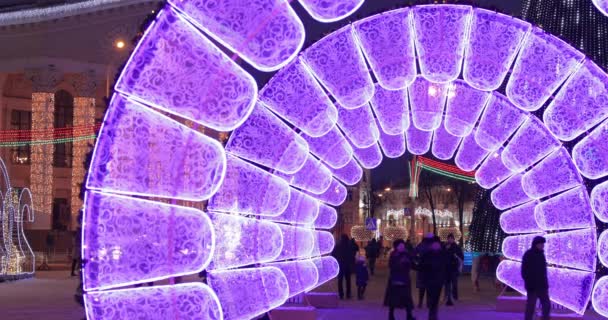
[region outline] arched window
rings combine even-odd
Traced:
[[[60,90],[55,93],[55,103],[54,126],[56,128],[73,127],[74,99],[70,93],[64,90]],[[72,167],[72,142],[64,142],[66,143],[55,144],[54,159],[54,167]]]

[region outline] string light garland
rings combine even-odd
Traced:
[[[78,216],[78,212],[82,209],[83,203],[79,196],[82,183],[84,182],[85,176],[84,166],[79,165],[84,163],[88,149],[89,149],[87,139],[84,139],[75,139],[72,141],[73,149],[73,163],[72,170],[71,193],[71,201],[70,205],[71,209],[71,216],[73,220]],[[74,100],[74,126],[88,130],[95,129],[95,106],[96,102],[95,98],[89,97],[76,97]]]
[[[32,193],[36,194],[34,206],[39,212],[50,213],[52,207],[53,195],[53,162],[54,144],[32,144],[31,152],[30,180]],[[55,97],[54,93],[44,92],[34,92],[32,95],[32,127],[35,133],[32,136],[33,141],[41,141],[46,138],[42,133],[52,128],[54,124]]]

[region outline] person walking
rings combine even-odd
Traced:
[[[521,273],[527,293],[527,301],[525,313],[525,320],[532,320],[534,317],[534,313],[537,301],[540,300],[542,311],[542,320],[550,320],[550,300],[548,290],[549,289],[547,271],[547,264],[544,252],[544,246],[546,239],[540,236],[536,236],[533,240],[531,248],[525,252],[522,261]]]
[[[73,246],[72,253],[71,277],[77,276],[76,271],[80,271],[81,267],[81,229],[79,226],[73,236],[72,245]]]
[[[368,244],[365,248],[366,256],[368,260],[368,264],[370,273],[373,276],[375,272],[375,267],[376,261],[379,256],[380,252],[380,246],[374,237]]]
[[[405,308],[407,313],[407,320],[415,320],[412,311],[414,306],[411,291],[410,270],[412,266],[412,262],[408,253],[406,250],[406,244],[402,239],[398,239],[393,244],[394,249],[389,258],[389,265],[390,273],[384,300],[384,305],[389,307],[389,320],[395,320],[394,312],[396,308]]]
[[[355,270],[356,276],[357,294],[358,300],[363,300],[368,280],[369,280],[369,273],[367,267],[365,263],[365,258],[362,256],[358,256],[356,262]]]
[[[432,233],[428,233],[425,237],[418,245],[415,250],[416,260],[416,264],[419,264],[423,254],[429,250],[433,235]],[[422,308],[425,294],[426,290],[424,284],[422,271],[417,269],[416,278],[416,286],[418,290],[418,309]]]
[[[430,240],[430,248],[422,256],[420,266],[422,272],[423,282],[425,288],[427,292],[427,306],[429,310],[428,320],[438,320],[438,309],[441,291],[442,288],[445,282],[448,264],[446,254],[442,247],[439,237],[435,237]]]
[[[445,292],[445,296],[447,301],[446,305],[450,306],[454,306],[453,300],[458,300],[458,277],[464,257],[462,250],[455,241],[455,238],[453,234],[449,234],[447,240],[445,247],[445,251],[447,256],[448,266],[446,275]]]
[[[339,242],[335,247],[331,255],[337,260],[339,265],[338,282],[338,287],[339,295],[340,299],[344,299],[345,293],[344,286],[344,282],[346,282],[346,298],[349,299],[352,297],[351,292],[351,281],[352,269],[354,265],[354,260],[355,254],[353,246],[350,240],[346,234],[343,234]]]

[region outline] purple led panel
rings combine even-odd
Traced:
[[[598,179],[608,176],[608,121],[606,121],[596,128],[589,134],[576,144],[572,151],[572,157],[580,173],[587,178],[592,179]]]
[[[317,137],[325,134],[332,129],[336,122],[338,117],[336,108],[325,93],[323,89],[305,65],[298,59],[275,74],[259,93],[260,99],[267,107],[292,124],[300,129],[308,135]]]
[[[552,301],[565,307],[579,314],[584,313],[591,297],[591,292],[595,276],[594,272],[589,272],[548,267],[549,289],[549,295]],[[497,276],[498,280],[515,289],[525,295],[526,293],[523,280],[521,276],[521,263],[506,260],[501,262],[497,270]]]
[[[281,271],[286,277],[289,287],[289,297],[292,297],[308,290],[312,289],[318,280],[318,272],[315,264],[310,260],[297,260],[299,261],[294,261],[275,263],[267,264],[267,266],[275,267],[281,270]]]
[[[279,255],[282,249],[283,242],[281,229],[274,223],[261,220],[247,218],[234,214],[208,213],[213,223],[216,237],[216,241],[215,252],[208,269],[211,270],[231,268],[250,265],[257,263],[261,263],[275,260]]]
[[[198,201],[208,199],[217,191],[224,178],[226,167],[226,155],[218,142],[150,109],[124,98],[116,94],[112,99],[97,142],[86,185],[87,189],[97,189],[110,192]],[[176,175],[182,178],[175,179]]]
[[[358,148],[365,148],[371,146],[376,143],[379,138],[379,130],[376,124],[371,108],[369,104],[366,104],[356,109],[347,109],[338,105],[338,125],[354,146]]]
[[[389,158],[397,158],[403,155],[406,151],[406,147],[405,136],[403,133],[395,135],[389,135],[381,131],[380,133],[379,144],[384,154]],[[355,150],[355,155],[357,152]]]
[[[335,0],[331,1],[319,0],[299,0],[299,2],[310,15],[317,21],[326,23],[338,21],[351,15],[363,4],[365,0]]]
[[[480,90],[491,91],[498,89],[503,82],[519,50],[523,41],[531,27],[529,23],[492,11],[474,8],[468,44],[465,53],[463,77],[470,85]]]
[[[302,23],[287,1],[283,0],[248,1],[230,0],[216,1],[202,1],[170,0],[171,4],[187,15],[195,24],[224,46],[237,53],[246,61],[257,69],[268,72],[278,70],[295,58],[302,47],[305,37],[305,31]]]
[[[323,231],[313,231],[314,235],[314,241],[315,241],[313,249],[310,255],[313,257],[331,253],[333,251],[335,244],[334,236],[331,232]]]
[[[599,238],[598,243],[598,256],[600,261],[603,265],[608,267],[608,230],[604,230],[606,231],[602,232]]]
[[[165,10],[158,15],[156,20],[148,29],[130,58],[116,84],[115,89],[149,105],[194,121],[218,131],[230,131],[236,128],[247,118],[254,106],[258,89],[254,79],[204,36],[172,10]]]
[[[320,203],[319,209],[319,213],[316,219],[313,224],[314,228],[323,229],[329,229],[333,228],[336,224],[337,220],[337,211],[332,207]]]
[[[441,123],[447,96],[448,89],[448,85],[433,83],[422,77],[417,77],[408,90],[410,104],[412,115],[412,122],[415,127],[421,130],[428,131],[432,131],[439,127]]]
[[[591,199],[593,210],[598,219],[604,222],[608,222],[608,181],[596,186],[592,191],[591,195]]]
[[[292,185],[298,188],[306,190],[316,194],[320,194],[326,191],[330,187],[332,176],[332,172],[320,161],[310,154],[309,154],[304,166],[296,173],[292,175],[287,175],[279,173],[276,173],[287,181]]]
[[[433,131],[423,131],[416,128],[415,126],[411,125],[406,131],[406,140],[407,148],[409,152],[415,155],[422,155],[428,152],[431,146]]]
[[[227,159],[227,169],[224,181],[217,193],[209,200],[207,208],[212,211],[231,212],[236,212],[244,214],[250,214],[270,216],[276,216],[282,213],[287,207],[290,197],[290,189],[288,184],[284,180],[273,175],[255,166],[232,155],[228,154]]]
[[[314,223],[319,213],[319,207],[320,203],[315,199],[295,189],[291,188],[291,197],[287,209],[280,215],[272,217],[262,217],[265,219],[273,221],[294,224],[306,225]]]
[[[445,128],[445,123],[443,123],[433,132],[432,150],[432,154],[437,158],[443,160],[447,160],[451,159],[454,155],[462,139],[449,133]]]
[[[491,96],[491,93],[480,91],[471,87],[465,82],[461,80],[455,80],[449,87],[447,97],[445,121],[445,127],[448,132],[455,136],[464,137],[471,133],[484,108]]]
[[[535,208],[539,201],[532,201],[502,213],[500,217],[500,225],[504,232],[512,234],[531,233],[538,233],[543,231],[538,225],[535,219]]]
[[[332,183],[329,189],[322,194],[318,195],[305,192],[317,199],[330,205],[337,206],[341,205],[345,200],[347,195],[347,191],[345,187],[335,179],[332,179]]]
[[[208,273],[208,281],[209,285],[216,293],[221,304],[225,320],[247,319],[251,319],[281,305],[287,300],[289,293],[289,289],[288,280],[281,270],[275,267],[261,267],[259,268],[253,268],[222,271],[214,271]]]
[[[276,224],[280,227],[283,237],[283,247],[279,257],[275,260],[283,260],[299,258],[305,258],[310,257],[314,248],[315,240],[314,230],[281,224]]]
[[[374,95],[371,100],[371,104],[382,131],[390,135],[395,135],[404,133],[410,125],[407,93],[407,89],[397,90],[387,90],[376,84],[376,90]]]
[[[485,149],[491,151],[495,150],[505,143],[508,138],[521,126],[526,119],[527,113],[514,106],[506,97],[499,93],[494,92],[492,97],[485,109],[481,118],[475,135],[475,139],[480,146]]]
[[[277,170],[289,174],[295,173],[302,168],[308,156],[309,149],[308,145],[304,139],[298,135],[276,116],[261,104],[258,103],[255,109],[247,120],[238,128],[232,133],[225,147],[226,151],[240,157]],[[273,137],[270,141],[268,137]]]
[[[90,292],[84,295],[86,317],[90,320],[120,320],[143,319],[157,320],[176,319],[198,319],[223,320],[224,318],[220,303],[215,293],[207,286],[201,283],[191,283],[166,286],[145,287],[95,292]]]
[[[372,169],[377,167],[382,162],[383,158],[380,148],[376,142],[372,146],[365,148],[358,148],[353,146],[353,154],[355,158],[362,167],[366,169]]]
[[[480,147],[476,141],[474,137],[477,133],[473,133],[463,138],[455,157],[455,162],[458,167],[462,170],[467,171],[472,171],[479,166],[489,153],[490,152]]]
[[[534,116],[530,116],[518,130],[514,135],[505,148],[501,156],[503,162],[511,171],[519,172],[524,170],[560,147],[561,143],[550,133],[542,122]]]
[[[561,140],[570,141],[592,128],[608,116],[608,76],[595,64],[591,60],[587,60],[579,70],[567,80],[567,81],[543,114],[543,120],[551,132]]]
[[[502,150],[498,150],[491,153],[483,162],[479,168],[475,173],[475,178],[477,183],[482,187],[486,189],[491,189],[515,173],[505,167],[501,158]]]
[[[524,191],[522,187],[522,182],[523,174],[515,174],[493,190],[491,194],[491,199],[496,208],[500,210],[504,210],[530,201],[532,200]]]
[[[593,3],[597,9],[605,15],[608,16],[608,1],[606,0],[592,0]],[[602,314],[607,317],[608,317],[608,306],[605,307],[607,307],[605,310],[606,313]]]
[[[317,287],[334,278],[338,275],[339,271],[339,265],[337,261],[334,257],[330,256],[326,256],[324,257],[320,257],[312,260],[316,267],[317,268],[319,277],[315,287]]]
[[[515,236],[509,236],[505,238],[502,244],[502,252],[506,258],[511,259],[518,261],[522,261],[524,253],[530,248],[534,237],[544,235],[541,233],[534,234],[530,234]],[[546,245],[545,253],[547,253],[548,245]]]
[[[570,74],[574,72],[584,58],[583,54],[561,40],[535,27],[524,42],[515,64],[506,89],[507,96],[515,105],[523,110],[532,111],[539,109],[567,78]]]
[[[522,180],[522,186],[527,195],[533,198],[537,199],[576,187],[581,184],[583,180],[566,149],[562,147],[551,154],[533,167],[530,171],[526,172]]]
[[[428,80],[439,83],[445,83],[455,80],[460,73],[465,46],[468,39],[472,10],[471,6],[451,5],[424,5],[412,7],[413,15],[412,23],[414,28],[416,48],[418,55],[421,73]]]
[[[354,185],[358,183],[361,179],[363,174],[363,170],[357,163],[353,157],[348,163],[348,164],[341,168],[337,169],[331,169],[333,176],[342,182],[347,185]]]
[[[396,90],[403,89],[410,85],[414,79],[417,73],[413,37],[409,23],[409,8],[402,8],[365,18],[353,23],[360,45],[373,71],[381,86],[390,90]]]
[[[336,125],[335,127],[326,134],[317,138],[311,137],[305,134],[301,135],[308,144],[311,152],[330,166],[331,168],[336,169],[344,167],[352,158],[353,151],[352,148],[340,131]]]
[[[212,222],[206,214],[198,210],[128,197],[88,191],[85,197],[86,212],[82,223],[92,227],[83,228],[83,258],[88,262],[83,271],[84,290],[98,290],[154,281],[169,277],[200,272],[208,265],[212,257],[216,241]]]
[[[606,276],[601,278],[596,282],[592,297],[592,304],[595,311],[604,317],[608,317],[608,276]]]
[[[590,228],[595,227],[595,221],[587,192],[585,187],[581,186],[560,194],[540,203],[535,210],[535,219],[537,223],[542,229],[547,231],[556,230],[576,229],[581,228]]]
[[[318,41],[303,52],[303,56],[304,61],[311,69],[313,73],[337,101],[342,106],[349,109],[357,108],[370,100],[374,93],[374,86],[362,53],[357,45],[357,41],[353,33],[353,29],[349,25],[334,32]]]

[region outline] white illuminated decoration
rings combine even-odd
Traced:
[[[434,212],[435,212],[435,216],[441,218],[452,218],[456,216],[452,211],[445,209],[435,209]],[[429,209],[420,207],[416,207],[416,216],[432,217],[432,211]]]

